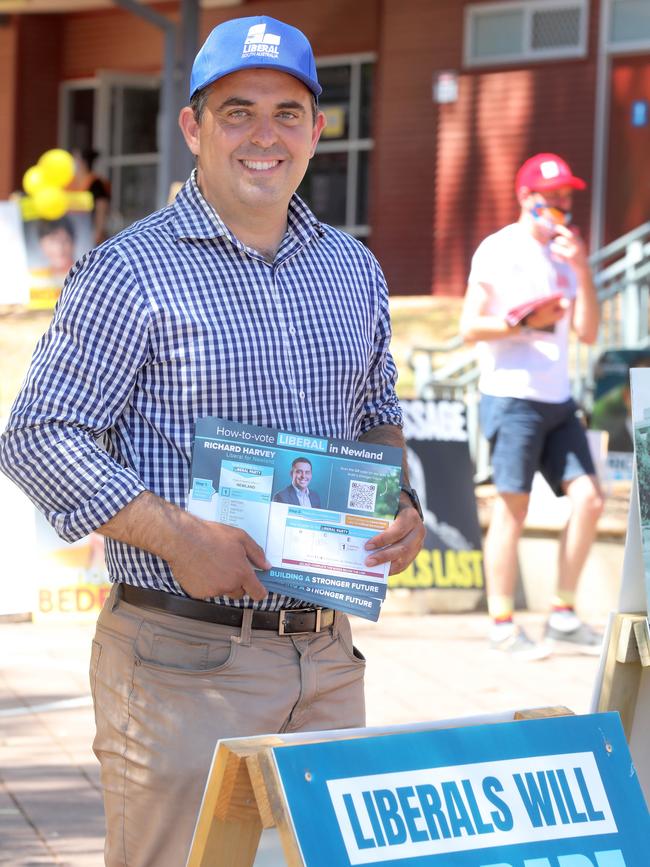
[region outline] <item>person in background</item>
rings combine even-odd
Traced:
[[[195,420],[208,416],[287,431],[403,447],[402,416],[395,390],[396,370],[389,348],[391,332],[387,288],[379,264],[363,243],[321,222],[296,195],[326,120],[316,103],[321,90],[311,45],[299,30],[273,18],[262,16],[227,20],[211,32],[192,65],[190,103],[180,111],[179,124],[197,166],[172,203],[95,248],[72,270],[49,330],[40,343],[0,444],[0,465],[31,497],[63,538],[72,541],[96,530],[106,538],[106,562],[114,587],[98,619],[90,670],[107,831],[104,857],[108,867],[178,867],[185,864],[215,745],[221,737],[364,726],[363,658],[353,646],[349,621],[343,613],[267,591],[255,570],[270,568],[264,552],[245,530],[197,517],[187,511]],[[419,552],[425,532],[405,465],[399,509],[393,524],[366,543],[366,565],[390,563],[393,573],[405,569]]]
[[[572,328],[583,343],[594,343],[599,328],[599,310],[584,243],[577,229],[570,224],[573,193],[587,186],[558,154],[540,153],[525,161],[516,175],[515,189],[520,209],[519,220],[484,239],[473,256],[460,327],[465,341],[478,343],[481,400],[479,412],[482,431],[491,444],[493,479],[497,492],[484,545],[484,555],[489,611],[492,621],[490,640],[492,648],[526,659],[544,658],[556,642],[589,653],[598,653],[602,638],[576,615],[574,605],[578,581],[594,538],[604,504],[585,432],[571,396],[568,360],[569,333]],[[517,550],[528,508],[533,476],[539,469],[557,495],[567,495],[572,507],[569,521],[560,535],[557,586],[546,628],[545,641],[537,645],[513,619],[514,596],[518,570]],[[509,311],[527,301],[536,301],[535,309],[516,325],[509,322]]]
[[[98,245],[108,238],[107,225],[111,194],[110,184],[108,180],[95,173],[93,169],[94,164],[99,155],[98,151],[90,148],[72,150],[75,163],[75,176],[69,187],[70,190],[89,191],[93,197],[93,218],[94,244]]]

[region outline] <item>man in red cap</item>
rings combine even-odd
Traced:
[[[568,363],[569,332],[572,328],[582,342],[592,343],[598,334],[599,310],[584,243],[570,220],[573,192],[587,187],[560,156],[543,152],[528,159],[517,172],[515,188],[520,208],[519,220],[484,239],[473,257],[460,328],[466,341],[477,342],[481,368],[480,424],[492,448],[493,481],[498,491],[484,548],[489,612],[493,621],[489,642],[493,648],[528,660],[546,657],[555,643],[597,654],[602,639],[573,611],[576,587],[596,531],[603,501],[583,426],[576,414],[577,408],[571,397]],[[557,496],[567,495],[572,505],[570,518],[560,537],[557,587],[543,642],[537,645],[513,620],[514,593],[517,576],[517,548],[528,508],[533,475],[540,470]]]

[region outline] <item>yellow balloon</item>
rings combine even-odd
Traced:
[[[46,185],[46,180],[42,169],[37,166],[32,166],[23,174],[23,189],[28,195],[33,196],[40,189]]]
[[[44,174],[48,186],[59,187],[66,187],[72,180],[75,173],[75,164],[72,155],[68,152],[62,149],[52,149],[45,152],[38,161],[38,166]]]
[[[64,215],[68,208],[68,203],[66,194],[62,189],[52,186],[41,187],[34,195],[33,200],[34,207],[39,217],[48,220],[54,220],[58,219]]]

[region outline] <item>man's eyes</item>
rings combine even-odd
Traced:
[[[232,109],[227,114],[227,118],[234,120],[246,119],[253,116],[253,114],[249,109],[243,108],[238,109]],[[290,110],[281,110],[276,113],[275,118],[281,121],[288,122],[299,120],[299,116],[298,112]]]

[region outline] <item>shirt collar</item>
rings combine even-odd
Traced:
[[[204,197],[199,188],[196,178],[195,168],[187,181],[178,193],[172,206],[174,225],[177,239],[210,239],[223,236],[238,244],[242,243],[229,230],[217,212]],[[317,237],[322,237],[325,233],[322,225],[303,201],[295,193],[289,202],[287,224],[287,234],[283,246],[289,235],[302,245]]]

